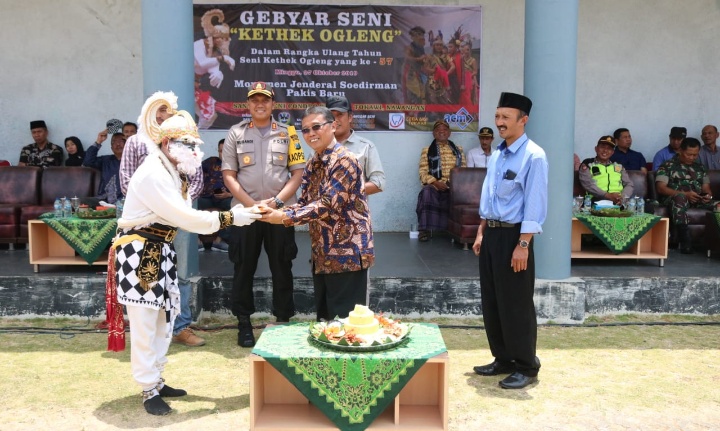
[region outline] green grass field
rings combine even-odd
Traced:
[[[450,355],[449,430],[695,430],[720,429],[720,323],[718,316],[628,316],[589,318],[587,326],[566,327],[549,325],[539,328],[538,355],[543,362],[538,384],[519,391],[500,390],[497,377],[477,377],[471,368],[492,360],[479,319],[439,319],[435,322],[453,327],[441,329]],[[165,375],[168,384],[188,390],[188,397],[169,400],[173,413],[165,417],[152,417],[144,412],[138,388],[130,378],[129,349],[120,353],[106,352],[106,332],[92,330],[94,322],[65,319],[0,320],[0,390],[4,394],[4,407],[0,412],[0,430],[131,430],[154,429],[184,431],[249,429],[248,350],[236,346],[236,330],[222,329],[201,333],[208,345],[194,349],[171,345]],[[215,319],[199,323],[216,326],[232,322]],[[650,324],[663,321],[670,326]]]

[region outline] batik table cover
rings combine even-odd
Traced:
[[[66,218],[55,218],[54,213],[45,213],[39,217],[43,221],[60,236],[85,260],[90,264],[96,261],[107,247],[114,236],[117,228],[117,222],[115,218],[107,219],[89,219],[79,218],[74,216]]]
[[[603,217],[583,214],[579,214],[575,217],[589,228],[594,235],[601,239],[604,244],[615,254],[620,254],[628,249],[652,228],[661,218],[650,214],[634,215],[630,217]]]
[[[437,325],[431,324],[414,323],[408,341],[396,348],[384,351],[363,353],[343,352],[316,345],[309,340],[309,323],[299,323],[266,327],[251,353],[262,357],[276,369],[337,426],[343,431],[361,431],[366,429],[393,401],[405,385],[428,359],[447,351],[441,334]]]

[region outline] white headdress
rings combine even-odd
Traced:
[[[164,138],[168,138],[172,140],[179,141],[186,143],[199,145],[203,143],[198,133],[198,129],[192,116],[186,111],[183,110],[179,111],[173,116],[164,121],[162,125],[159,128],[159,133],[155,141],[156,143],[160,144]]]
[[[145,102],[142,108],[141,113],[138,119],[138,134],[146,135],[151,141],[156,142],[160,132],[160,126],[157,122],[156,117],[158,111],[162,106],[166,106],[169,113],[174,114],[177,109],[177,96],[172,92],[166,92],[158,91],[148,98]]]

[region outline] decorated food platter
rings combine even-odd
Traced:
[[[386,350],[398,347],[408,340],[411,326],[400,321],[385,317],[381,314],[375,314],[366,307],[361,305],[357,305],[347,318],[313,323],[309,327],[309,341],[318,345],[341,351],[356,352],[369,352]]]
[[[610,208],[592,209],[591,211],[591,215],[601,217],[631,217],[634,213],[631,211],[623,210],[618,207],[614,207]]]
[[[88,209],[80,211],[77,211],[75,215],[79,218],[88,219],[103,219],[112,218],[116,217],[116,213],[115,208],[105,208],[107,209],[98,210]]]

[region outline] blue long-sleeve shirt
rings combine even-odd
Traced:
[[[508,223],[521,223],[521,233],[542,233],[542,226],[547,216],[548,182],[548,162],[543,149],[524,134],[509,147],[504,140],[492,154],[488,163],[486,179],[483,184],[479,213],[482,218],[488,220],[497,220]]]
[[[97,197],[103,199],[107,199],[109,203],[113,203],[117,200],[123,198],[122,190],[121,190],[118,176],[120,167],[120,160],[114,155],[110,155],[98,156],[98,152],[101,148],[96,144],[94,144],[87,149],[83,163],[83,166],[91,167],[100,171],[101,179],[97,193]]]

